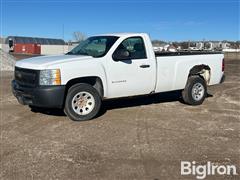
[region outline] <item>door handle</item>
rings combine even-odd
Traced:
[[[141,67],[139,68],[149,68],[150,66],[151,65],[144,64],[139,66]]]

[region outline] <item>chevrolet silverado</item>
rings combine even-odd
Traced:
[[[207,94],[207,86],[222,83],[224,75],[224,63],[223,54],[218,52],[207,52],[203,51],[195,52],[190,51],[154,53],[151,41],[148,35],[144,33],[117,33],[115,34],[107,34],[90,37],[81,43],[65,55],[46,56],[42,56],[21,60],[16,62],[14,79],[12,82],[12,89],[13,93],[21,104],[28,105],[34,107],[61,108],[70,119],[78,121],[92,119],[97,115],[101,107],[102,101],[106,99],[117,98],[179,90],[182,90],[182,98],[186,104],[193,105],[201,105]]]

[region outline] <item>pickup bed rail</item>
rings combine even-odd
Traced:
[[[157,57],[162,56],[178,56],[193,55],[200,55],[215,54],[223,54],[222,52],[218,51],[212,51],[214,52],[210,51],[179,51],[177,52],[155,52],[155,56]]]

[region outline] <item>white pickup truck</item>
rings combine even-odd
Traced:
[[[154,53],[151,41],[148,35],[144,33],[121,33],[117,34],[109,34],[94,36],[82,42],[70,52],[64,55],[52,56],[43,56],[17,61],[15,68],[15,77],[12,83],[12,91],[20,103],[32,107],[62,108],[66,114],[70,119],[78,121],[92,119],[97,115],[100,109],[102,100],[113,98],[117,98],[178,90],[182,90],[182,98],[186,104],[195,105],[200,105],[205,99],[207,92],[207,86],[221,83],[224,78],[224,57],[222,53],[210,52],[196,52]]]

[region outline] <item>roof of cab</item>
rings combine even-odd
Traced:
[[[107,34],[101,34],[96,36],[115,36],[119,37],[132,36],[141,36],[147,34],[145,33],[111,33]]]

